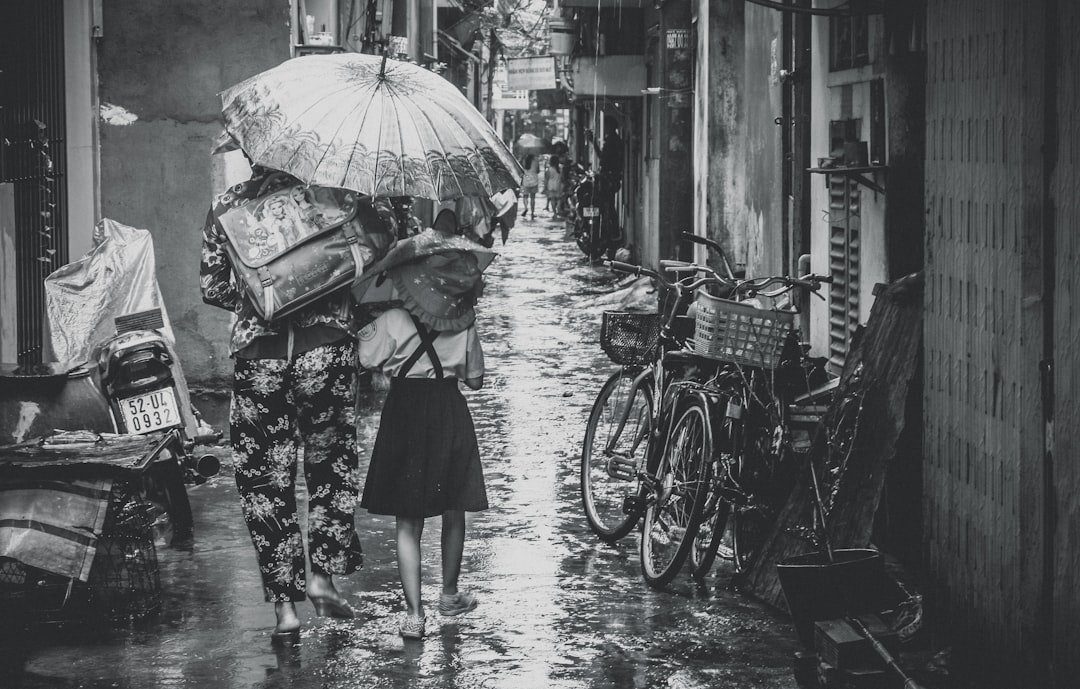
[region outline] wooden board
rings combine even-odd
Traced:
[[[826,489],[832,504],[828,521],[829,538],[833,548],[859,548],[868,546],[889,463],[905,423],[905,413],[911,380],[918,369],[922,338],[923,276],[919,272],[880,288],[867,323],[849,353],[837,392],[814,439],[809,455],[817,467],[830,466],[838,471],[836,479]],[[772,605],[787,609],[776,572],[776,564],[790,557],[814,550],[812,545],[796,533],[812,524],[813,505],[808,471],[803,471],[743,583],[742,590]]]

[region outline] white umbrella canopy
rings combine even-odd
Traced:
[[[444,201],[470,194],[489,196],[504,189],[519,187],[522,170],[517,161],[479,111],[449,81],[419,66],[378,56],[353,53],[296,57],[231,87],[221,93],[225,129],[255,164],[287,172],[307,183],[349,189],[371,196],[411,196]]]

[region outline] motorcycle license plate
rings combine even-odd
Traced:
[[[596,217],[600,217],[600,209],[597,207],[584,207],[582,210],[582,216],[587,218]]]
[[[181,421],[175,393],[172,388],[166,388],[119,400],[119,406],[128,433],[143,434],[180,425]]]

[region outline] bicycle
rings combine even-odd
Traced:
[[[607,354],[622,367],[607,380],[594,403],[586,430],[581,463],[581,490],[584,510],[591,529],[605,542],[612,543],[627,535],[644,516],[641,544],[642,572],[647,582],[658,587],[671,581],[687,556],[691,543],[681,535],[695,528],[702,504],[696,497],[701,488],[708,485],[709,451],[693,451],[706,419],[685,411],[686,370],[713,364],[685,352],[690,331],[683,319],[692,298],[704,286],[728,287],[732,284],[708,269],[678,261],[662,261],[664,272],[692,274],[670,282],[657,272],[629,264],[612,261],[606,263],[616,270],[650,277],[675,293],[665,314],[604,313],[600,340]]]
[[[770,277],[740,281],[734,288],[731,301],[705,296],[699,299],[694,345],[696,353],[722,364],[702,386],[718,420],[707,443],[715,448],[710,475],[712,482],[706,492],[689,557],[693,578],[701,580],[709,573],[726,532],[730,541],[729,554],[736,576],[745,572],[762,540],[763,533],[794,481],[795,463],[784,461],[793,454],[791,418],[797,396],[806,393],[826,379],[823,359],[809,359],[794,327],[794,310],[764,308],[750,301],[755,297],[777,298],[797,289],[813,293],[832,278],[810,274],[800,278]]]

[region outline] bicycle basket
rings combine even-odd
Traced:
[[[794,327],[794,313],[789,312],[760,309],[751,305],[719,298],[700,291],[696,297],[697,312],[695,323],[694,348],[695,353],[705,357],[733,363],[772,369],[778,365],[786,338]]]
[[[644,365],[650,363],[655,356],[660,327],[660,315],[656,313],[637,313],[608,311],[603,313],[600,336],[601,347],[614,363],[622,365]]]

